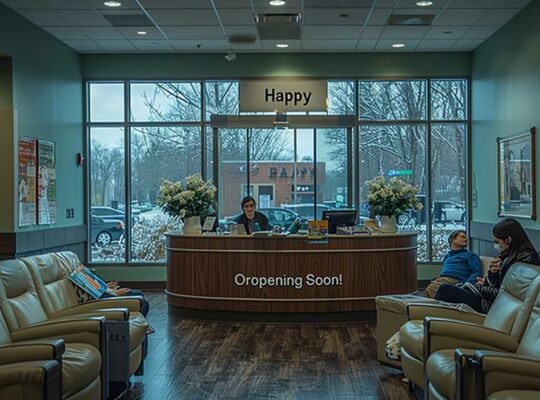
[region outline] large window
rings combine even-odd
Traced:
[[[220,129],[214,155],[214,133],[209,123],[212,114],[239,115],[239,81],[94,81],[87,84],[87,134],[89,150],[89,261],[96,263],[163,263],[165,259],[164,231],[179,228],[179,223],[165,216],[156,204],[161,179],[184,181],[188,175],[199,173],[211,180],[216,170],[219,175],[218,208],[220,223],[239,213],[241,196],[252,194],[274,223],[286,226],[297,216],[304,219],[320,217],[323,210],[351,205],[359,209],[361,218],[370,217],[370,211],[365,202],[364,182],[378,175],[402,178],[419,188],[418,197],[424,206],[423,211],[407,211],[397,219],[400,230],[418,230],[418,261],[439,261],[448,249],[446,237],[453,230],[466,228],[466,152],[468,117],[467,104],[468,88],[466,79],[444,79],[352,80],[328,80],[328,115],[356,115],[357,125],[351,129],[245,129]]]

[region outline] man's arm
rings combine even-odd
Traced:
[[[477,254],[473,253],[471,253],[469,258],[468,260],[469,268],[471,272],[471,274],[467,280],[467,282],[469,282],[473,284],[476,284],[477,280],[478,277],[482,277],[483,275],[483,271],[482,264],[480,258]]]

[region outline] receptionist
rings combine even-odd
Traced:
[[[249,196],[245,196],[242,200],[241,204],[243,212],[235,221],[239,224],[243,224],[248,235],[256,231],[267,231],[270,229],[268,220],[266,216],[260,212],[256,211],[256,203],[253,197]]]

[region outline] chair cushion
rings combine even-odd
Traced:
[[[87,386],[96,379],[100,372],[102,362],[100,354],[98,350],[92,346],[80,343],[66,344],[65,351],[62,358],[62,393],[64,398],[68,397],[78,392]]]
[[[418,320],[414,320],[408,322],[401,327],[400,331],[400,335],[401,347],[405,349],[412,356],[418,359],[423,361],[424,357],[423,353],[424,337],[424,331],[423,322]]]
[[[427,377],[430,383],[438,393],[450,399],[453,399],[455,394],[455,372],[454,349],[449,350],[442,350],[431,354],[426,363],[426,371]]]
[[[148,325],[145,318],[141,313],[137,312],[131,312],[129,320],[129,349],[131,353],[134,349],[142,343],[145,338],[147,330]]]
[[[487,399],[490,400],[535,400],[540,399],[540,391],[512,390],[506,390],[502,391],[496,392],[490,395]]]

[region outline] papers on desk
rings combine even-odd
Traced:
[[[328,243],[328,220],[315,220],[313,221],[308,221],[308,239],[310,243],[316,243],[320,244],[324,243]]]

